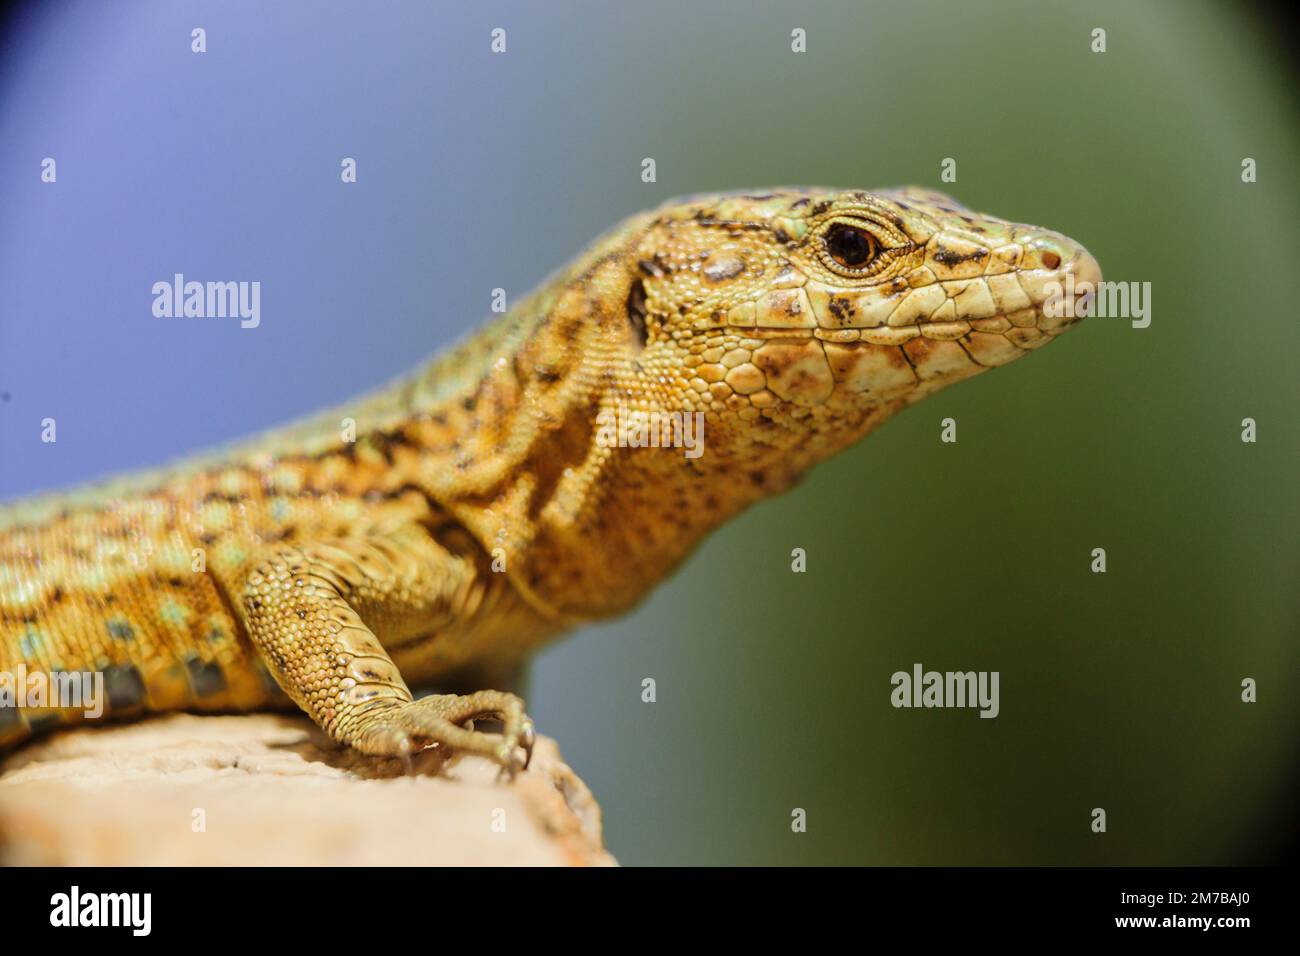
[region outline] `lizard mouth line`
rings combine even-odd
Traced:
[[[881,325],[857,328],[830,329],[821,327],[796,328],[786,327],[754,327],[727,325],[711,326],[694,330],[698,333],[712,334],[730,332],[742,337],[770,340],[786,339],[804,341],[814,337],[828,343],[847,344],[860,343],[880,345],[898,345],[921,336],[938,340],[956,340],[973,331],[997,333],[1017,328],[1036,329],[1047,334],[1056,334],[1074,325],[1079,318],[1062,318],[1058,327],[1044,328],[1041,323],[1044,316],[1038,307],[1029,307],[1009,314],[1002,313],[971,320],[962,319],[937,322],[923,322],[897,326]],[[1032,321],[1026,321],[1026,313],[1032,313]],[[1018,320],[1012,320],[1009,315],[1015,315]]]

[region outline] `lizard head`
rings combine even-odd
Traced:
[[[1059,285],[1099,281],[1098,264],[1081,246],[1057,232],[977,214],[939,193],[911,188],[876,192],[806,189],[688,198],[630,218],[498,326],[499,339],[475,341],[495,349],[491,374],[466,416],[478,416],[455,451],[472,466],[443,469],[451,497],[473,487],[491,506],[480,515],[483,540],[531,540],[529,567],[515,577],[537,600],[590,616],[628,607],[708,532],[747,505],[794,485],[809,469],[857,440],[897,411],[945,386],[1011,361],[1053,340],[1075,321],[1048,305]],[[504,515],[521,515],[508,533],[495,530]],[[449,373],[461,362],[454,354],[443,368]]]
[[[1099,266],[1082,246],[1057,232],[974,213],[943,194],[915,187],[881,192],[805,190],[689,198],[659,209],[639,231],[624,266],[633,276],[625,308],[633,373],[622,379],[632,404],[645,409],[700,411],[707,414],[707,454],[742,454],[748,462],[764,449],[798,470],[832,454],[898,409],[950,384],[1011,361],[1051,341],[1076,321],[1044,306],[1069,276],[1077,283],[1100,281]]]

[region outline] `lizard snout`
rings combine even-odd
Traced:
[[[1041,311],[1039,327],[1045,331],[1055,331],[1072,324],[1088,312],[1102,278],[1100,264],[1082,245],[1060,234],[1046,231],[1023,239],[1025,252],[1021,267],[1021,283]]]

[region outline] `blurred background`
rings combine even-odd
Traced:
[[[1152,283],[1152,326],[1096,319],[1032,359],[952,388],[908,411],[785,496],[754,509],[716,535],[634,615],[580,632],[538,659],[529,710],[603,802],[609,848],[625,864],[1222,864],[1278,861],[1294,847],[1300,660],[1296,265],[1297,77],[1262,7],[1220,4],[1003,2],[540,4],[83,2],[16,4],[0,32],[0,499],[159,463],[320,409],[387,381],[479,325],[498,285],[517,300],[617,219],[678,194],[779,184],[936,185],[979,210],[1060,230],[1089,246],[1109,279]],[[262,281],[262,324],[153,318],[151,284],[178,271],[197,279]],[[933,670],[999,670],[1002,714],[891,708],[889,675],[919,662]],[[958,420],[958,444],[939,443],[941,418]],[[58,419],[58,444],[39,442],[44,417]],[[1089,573],[1092,548],[1107,549],[1108,573]],[[1107,809],[1108,833],[1091,833],[1091,808]],[[808,573],[790,573],[793,547],[807,549]],[[358,183],[340,183],[342,158],[356,158]],[[656,158],[658,182],[641,183],[641,158]],[[957,183],[939,183],[943,158],[957,160]],[[1242,158],[1258,161],[1258,183],[1242,184]],[[1258,443],[1239,440],[1244,417],[1258,421]],[[1239,701],[1245,677],[1258,681],[1258,703]],[[40,182],[43,158],[57,160],[57,184]],[[658,703],[640,701],[643,678],[657,680]],[[191,53],[192,28],[206,29],[207,53]],[[506,29],[507,53],[488,51],[495,27]],[[792,29],[807,31],[807,53],[791,53]],[[791,832],[792,809],[807,810],[807,833]],[[1106,29],[1106,53],[1090,52],[1095,27]]]

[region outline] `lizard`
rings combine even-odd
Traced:
[[[382,389],[327,413],[164,468],[0,507],[0,673],[82,673],[102,678],[108,719],[177,710],[237,712],[296,705],[337,742],[376,757],[406,756],[429,747],[484,755],[512,773],[528,764],[534,729],[517,694],[486,686],[550,640],[586,622],[627,612],[673,572],[707,534],[748,506],[791,488],[811,469],[931,393],[1041,348],[1079,321],[1071,310],[1048,307],[1067,278],[1084,292],[1102,276],[1085,247],[1057,232],[980,213],[925,187],[874,190],[791,188],[685,197],[624,220],[533,293],[446,353]],[[83,713],[52,700],[0,708],[0,751],[11,750],[39,732],[86,719]],[[697,454],[673,445],[690,421],[700,421]],[[635,425],[627,442],[610,437],[610,415]],[[460,679],[468,693],[411,693]],[[645,421],[664,423],[664,441],[645,440]]]

